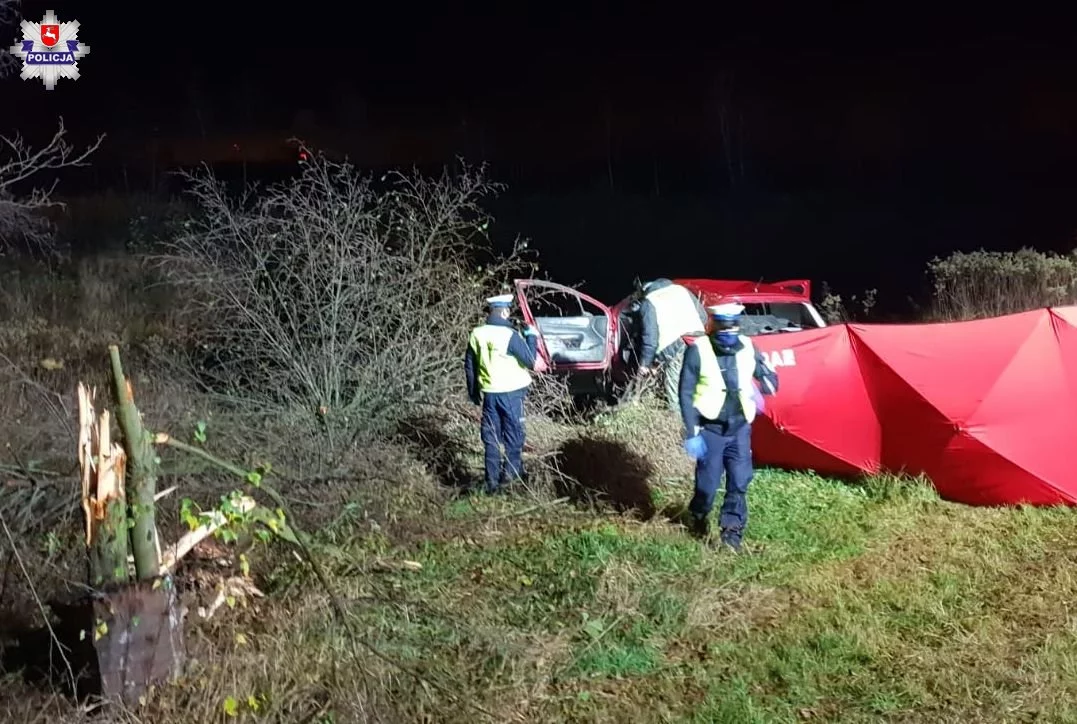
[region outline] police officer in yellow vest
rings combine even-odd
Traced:
[[[501,483],[509,479],[519,479],[523,476],[522,454],[525,441],[524,402],[531,379],[530,370],[541,370],[541,361],[537,353],[537,330],[529,326],[522,337],[514,328],[509,318],[514,295],[506,294],[486,299],[490,313],[485,323],[472,330],[465,355],[465,372],[469,397],[474,404],[482,406],[481,435],[485,452],[485,492],[492,494],[502,491]],[[502,443],[505,449],[506,469],[502,466]]]
[[[764,399],[758,394],[771,395],[778,391],[778,378],[749,338],[740,334],[738,320],[744,309],[741,304],[723,304],[708,308],[711,318],[706,335],[692,339],[686,352],[679,385],[680,406],[685,429],[685,450],[696,460],[695,489],[689,508],[693,518],[693,532],[704,539],[709,533],[708,519],[724,472],[726,476],[726,488],[719,521],[721,542],[738,552],[748,517],[746,494],[753,472],[751,445],[752,422],[762,409]]]
[[[659,279],[646,284],[642,289],[643,297],[639,306],[640,333],[639,370],[642,375],[650,374],[656,363],[661,365],[664,375],[664,389],[670,410],[678,410],[678,383],[686,347],[683,337],[702,333],[707,319],[706,312],[697,298],[683,286],[675,284],[670,279]]]

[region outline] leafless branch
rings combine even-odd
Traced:
[[[21,0],[0,0],[0,30],[16,24],[20,16],[19,6]],[[0,34],[0,80],[12,74],[18,67],[18,63],[8,50],[6,34]]]
[[[201,213],[171,245],[162,261],[172,279],[197,291],[194,311],[208,326],[207,349],[214,360],[199,372],[238,407],[322,428],[330,450],[341,451],[369,434],[385,433],[421,405],[438,405],[462,392],[462,353],[468,330],[482,319],[482,298],[503,288],[512,276],[530,274],[521,246],[500,256],[485,234],[490,221],[480,203],[500,188],[484,178],[484,169],[464,165],[435,177],[393,172],[376,179],[308,150],[309,161],[296,179],[234,199],[209,171],[186,176]]]
[[[98,149],[104,138],[103,134],[93,143],[79,151],[66,140],[66,130],[61,117],[56,133],[44,146],[33,147],[17,134],[13,136],[0,136],[0,251],[22,241],[39,250],[45,248],[51,238],[51,225],[41,212],[48,208],[63,205],[51,198],[57,182],[55,178],[48,187],[32,187],[20,193],[20,188],[45,174],[63,169],[87,165],[87,158]]]

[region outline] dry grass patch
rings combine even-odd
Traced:
[[[607,607],[610,612],[619,616],[630,616],[638,613],[646,588],[646,574],[633,562],[617,560],[606,566],[601,572],[596,595],[596,601],[599,605]]]

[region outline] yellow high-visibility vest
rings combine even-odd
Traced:
[[[482,392],[487,393],[510,392],[528,387],[531,383],[531,376],[527,368],[522,365],[519,360],[508,352],[509,343],[515,331],[511,327],[487,324],[472,329],[468,344],[476,357],[478,383]]]
[[[699,351],[700,361],[700,372],[693,396],[693,405],[703,418],[716,421],[726,400],[727,386],[719,365],[718,358],[708,337],[696,337],[693,342]],[[749,338],[741,336],[744,347],[734,355],[738,382],[738,395],[745,418],[750,423],[754,420],[757,410],[753,392],[753,378],[755,367],[755,351],[754,346]]]
[[[661,352],[680,337],[702,331],[702,324],[691,292],[679,285],[673,284],[648,293],[645,297],[654,307],[658,326],[658,335],[657,352]]]

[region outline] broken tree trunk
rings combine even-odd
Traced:
[[[79,382],[79,457],[82,475],[83,501],[93,594],[71,608],[83,611],[76,618],[84,621],[78,646],[90,647],[93,670],[89,690],[108,699],[118,699],[130,707],[138,704],[150,686],[179,677],[185,658],[182,627],[182,615],[172,577],[162,574],[155,519],[156,458],[151,435],[143,427],[115,347],[110,347],[111,367],[124,446],[112,442],[110,432],[111,417],[107,410],[98,415],[94,408],[95,393]],[[134,554],[136,582],[132,582],[128,573],[128,549]]]
[[[153,444],[152,434],[143,427],[140,414],[134,402],[131,384],[124,374],[117,346],[109,345],[109,351],[114,388],[118,409],[118,421],[123,434],[128,463],[130,482],[128,493],[128,506],[132,520],[130,540],[137,580],[152,580],[158,576],[160,568],[160,549],[157,537],[155,510],[155,499],[157,479],[157,459]]]
[[[97,419],[94,406],[95,390],[89,390],[80,382],[78,386],[79,416],[79,459],[82,481],[82,504],[86,521],[86,543],[88,552],[90,584],[96,588],[116,586],[128,582],[128,533],[125,490],[125,453],[123,447],[110,441],[110,415],[106,409]]]
[[[138,581],[92,601],[96,629],[93,635],[100,678],[100,692],[106,698],[118,698],[129,706],[136,706],[151,686],[176,680],[182,673],[185,659],[182,621],[183,615],[173,580],[168,577],[151,581]]]

